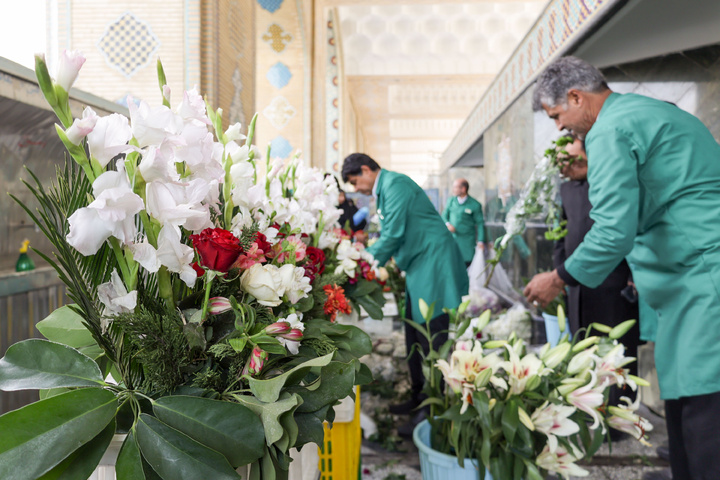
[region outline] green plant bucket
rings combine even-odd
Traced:
[[[430,446],[430,441],[431,427],[428,421],[424,420],[416,426],[413,432],[413,441],[418,449],[423,480],[483,480],[480,476],[476,466],[478,461],[465,458],[464,467],[460,467],[457,458],[434,450]],[[484,480],[492,480],[491,475],[486,471]]]

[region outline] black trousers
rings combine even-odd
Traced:
[[[423,401],[422,391],[425,381],[422,367],[423,361],[423,357],[418,349],[420,349],[426,356],[429,352],[429,344],[426,338],[416,329],[405,324],[405,342],[408,355],[408,362],[411,386],[412,399],[419,401]],[[431,319],[430,324],[431,335],[439,334],[433,339],[433,349],[438,350],[448,338],[449,320],[449,315],[444,313]],[[406,293],[406,318],[412,320],[412,302],[409,295]]]
[[[666,420],[669,440],[670,458],[673,479],[680,480],[720,480],[720,392],[710,394],[682,398],[675,400],[667,400],[665,404]]]

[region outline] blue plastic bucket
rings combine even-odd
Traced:
[[[543,311],[542,316],[545,322],[546,340],[550,343],[552,347],[556,346],[558,342],[561,337],[561,333],[558,322],[558,317],[553,315],[548,314]],[[569,333],[566,326],[565,333]]]
[[[413,442],[418,447],[422,476],[423,480],[482,480],[479,476],[478,471],[476,467],[477,461],[469,459],[465,459],[463,468],[459,466],[457,458],[434,450],[430,446],[430,441],[431,427],[428,421],[424,420],[415,427],[413,434]],[[484,480],[492,480],[491,475],[486,470]]]

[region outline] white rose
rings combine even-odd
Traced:
[[[249,269],[245,271],[241,277],[241,284],[243,288],[257,299],[260,304],[268,306],[277,306],[281,304],[281,297],[286,292],[282,282],[282,278],[279,268],[273,265],[267,265],[255,264]]]

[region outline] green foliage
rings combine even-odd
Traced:
[[[187,338],[183,331],[183,323],[177,311],[169,310],[161,314],[148,311],[142,304],[132,313],[118,315],[113,322],[114,327],[123,331],[128,355],[136,362],[142,366],[144,377],[142,388],[147,391],[162,393],[170,392],[186,381],[186,368],[191,364],[192,360]]]

